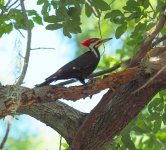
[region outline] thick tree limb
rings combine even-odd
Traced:
[[[145,65],[144,67],[146,73],[139,78],[139,80],[133,81],[124,87],[121,91],[117,90],[116,95],[110,90],[104,95],[100,102],[107,102],[107,106],[105,105],[99,109],[103,112],[95,111],[98,106],[92,110],[88,117],[80,128],[71,148],[73,150],[87,150],[101,149],[102,145],[107,142],[123,129],[142,109],[151,99],[157,92],[165,88],[166,88],[166,66],[165,68],[166,60],[166,47],[162,47],[160,48],[156,48],[151,51],[147,55],[143,61],[141,65]],[[149,81],[149,74],[155,76],[155,80],[151,80],[152,81],[144,86],[142,85]],[[93,122],[89,121],[91,117]],[[90,126],[90,130],[87,130],[86,127],[89,129]],[[136,92],[136,89],[140,90]],[[83,136],[81,138],[81,132]]]
[[[95,121],[93,125],[87,134],[85,139],[82,144],[80,150],[101,150],[102,145],[107,142],[120,132],[135,116],[139,113],[152,98],[157,92],[163,89],[163,86],[156,85],[152,85],[141,90],[138,94],[132,95],[130,94],[137,88],[139,88],[139,84],[136,82],[132,82],[134,83],[131,83],[127,86],[112,99],[110,101],[107,106],[107,107],[103,108],[103,110]],[[79,138],[78,141],[80,140]]]
[[[123,85],[124,84],[134,80],[138,78],[138,74],[142,71],[137,67],[133,68],[130,68],[124,71],[117,73],[110,75],[112,76],[107,76],[101,80],[102,79],[97,79],[90,83],[85,86],[64,87],[60,87],[50,86],[36,88],[32,89],[24,88],[22,86],[21,92],[19,108],[20,107],[34,104],[35,103],[41,103],[52,102],[62,98],[68,100],[70,100],[75,101],[80,99],[81,98],[85,98],[94,94],[96,94],[105,89],[111,87],[111,88],[115,88]],[[5,116],[11,112],[16,106],[16,102],[15,104],[16,99],[10,98],[9,99],[5,101],[5,108],[1,114],[1,117]],[[14,88],[13,86],[10,87]]]
[[[86,116],[86,113],[83,113],[67,105],[62,102],[58,101],[54,102],[53,102],[42,104],[43,103],[28,106],[24,107],[22,107],[19,109],[18,110],[19,113],[27,114],[39,120],[44,123],[48,126],[52,127],[55,130],[61,135],[65,138],[68,143],[71,144],[71,143],[77,132],[77,131],[82,123],[82,122]]]

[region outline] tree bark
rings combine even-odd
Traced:
[[[22,114],[27,114],[39,120],[49,126],[55,130],[66,139],[66,141],[70,144],[75,136],[82,122],[86,116],[86,113],[83,113],[67,105],[62,102],[59,101],[47,103],[42,104],[38,104],[22,107],[17,111]]]

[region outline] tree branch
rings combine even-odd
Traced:
[[[166,40],[166,35],[163,36],[159,38],[154,42],[152,43],[152,47],[156,46],[156,45],[165,40]]]
[[[24,17],[26,25],[27,31],[27,42],[26,53],[25,55],[23,68],[20,76],[16,84],[16,85],[20,85],[22,84],[26,74],[28,66],[30,54],[31,46],[31,28],[28,18],[24,4],[24,0],[20,0],[21,7]]]
[[[85,98],[94,94],[96,94],[105,89],[110,87],[115,88],[131,81],[135,80],[139,77],[138,74],[142,71],[137,67],[133,68],[130,68],[121,72],[113,74],[109,76],[104,77],[103,79],[99,79],[93,80],[94,81],[89,83],[85,86],[81,86],[65,87],[47,86],[43,87],[39,87],[32,89],[21,87],[20,86],[20,91],[22,91],[20,94],[20,103],[18,104],[18,108],[25,106],[31,105],[37,103],[44,103],[51,102],[55,101],[59,99],[63,99],[75,101],[81,99],[81,98]],[[14,97],[7,99],[5,102],[5,108],[1,114],[0,117],[7,116],[5,115],[10,114],[16,106],[16,98],[18,97]],[[9,88],[7,85],[5,88]]]
[[[127,64],[128,65],[130,61],[130,59],[127,60],[122,62],[114,65],[114,66],[108,69],[97,72],[92,74],[87,77],[87,79],[89,79],[100,76],[105,74],[110,73],[116,70],[122,66],[122,65],[126,65]],[[62,86],[72,83],[76,82],[77,81],[73,79],[69,80],[66,81],[62,82],[61,82],[55,85],[58,86]]]
[[[51,50],[55,50],[55,48],[51,48],[43,47],[40,47],[36,48],[31,48],[31,50],[35,50],[46,49]]]
[[[133,58],[130,63],[130,66],[128,67],[132,67],[138,65],[138,64],[140,61],[146,54],[151,48],[152,42],[155,37],[161,30],[165,24],[166,20],[166,9],[165,9],[158,22],[155,28],[146,38],[142,44],[140,48]]]
[[[19,0],[17,0],[13,2],[8,8],[9,9],[16,4]]]
[[[86,113],[83,113],[73,108],[62,102],[58,101],[49,103],[41,104],[37,104],[24,107],[20,107],[18,110],[19,113],[23,114],[27,114],[39,120],[49,126],[55,130],[61,135],[62,135],[69,144],[71,144],[73,139],[76,135],[77,132],[79,128],[86,116]]]
[[[7,123],[7,129],[4,137],[0,145],[0,149],[3,149],[5,143],[6,143],[10,129],[11,123],[11,118],[8,118]]]
[[[91,112],[88,116],[86,120],[85,119],[82,125],[79,129],[77,135],[74,140],[71,146],[71,150],[80,150],[85,149],[92,150],[100,147],[101,149],[101,145],[106,142],[110,138],[111,138],[116,134],[112,134],[112,132],[117,133],[118,132],[127,124],[125,124],[120,121],[122,126],[122,123],[123,127],[118,127],[118,129],[112,128],[111,129],[110,127],[111,132],[108,132],[109,127],[106,125],[109,122],[111,122],[117,127],[114,123],[115,121],[110,120],[104,121],[104,122],[108,122],[105,124],[103,122],[103,113],[102,112],[108,107],[110,110],[114,108],[118,109],[119,101],[118,104],[115,101],[116,105],[116,106],[109,105],[114,98],[116,99],[117,95],[122,96],[118,94],[122,92],[127,89],[131,92],[127,92],[128,96],[124,97],[118,100],[124,101],[122,100],[127,99],[129,98],[127,97],[134,97],[129,99],[133,100],[136,94],[136,90],[138,92],[136,89],[140,89],[139,90],[139,93],[144,91],[143,90],[152,86],[152,90],[155,82],[156,85],[156,80],[157,82],[159,78],[162,83],[164,78],[165,80],[166,68],[165,70],[166,66],[165,67],[166,59],[165,61],[166,55],[166,47],[162,47],[160,48],[156,48],[151,51],[147,55],[143,61],[142,66],[144,68],[147,68],[147,64],[151,63],[150,64],[148,68],[150,70],[148,71],[145,69],[146,72],[143,76],[139,72],[140,76],[139,80],[136,79],[137,82],[133,82],[128,84],[124,90],[121,90],[121,86],[116,86],[111,89],[106,93],[98,104]],[[94,124],[98,119],[101,114],[100,120],[99,124],[100,123],[99,127],[101,128],[102,125],[102,130],[107,129],[106,131],[102,131],[99,135],[103,135],[103,138],[100,137],[100,141],[96,142],[96,133],[98,127],[95,127]],[[95,130],[93,130],[93,134],[94,141],[92,140],[93,144],[88,144],[89,142],[89,137],[85,145],[85,139],[87,139],[89,133],[94,126]],[[150,77],[147,78],[147,74],[148,76],[153,72],[155,77],[155,81],[153,79],[152,81]],[[156,87],[155,91],[164,88],[162,86],[158,85],[158,89]],[[138,114],[139,110],[131,110],[138,112],[135,114]],[[87,148],[81,148],[83,144]],[[150,95],[154,92],[150,93],[147,92],[146,95],[151,94]],[[120,118],[120,116],[116,115],[116,118]],[[147,102],[147,98],[143,99]],[[122,110],[120,114],[122,117]],[[93,138],[91,134],[90,139]],[[149,83],[145,85],[146,81],[147,82]],[[165,75],[161,75],[162,72]],[[90,146],[86,146],[86,144],[88,145],[92,145]],[[101,142],[102,140],[101,139],[103,139],[103,143]],[[154,60],[154,58],[159,58]],[[126,88],[129,86],[131,88]],[[133,88],[134,86],[138,88]],[[104,115],[108,117],[107,115],[106,114]],[[162,84],[166,84],[166,82]],[[130,106],[131,102],[129,102]],[[130,108],[132,105],[129,108],[131,109],[133,108]],[[127,119],[130,118],[129,116]],[[121,118],[123,121],[124,119]],[[155,70],[156,73],[154,73]],[[118,113],[117,110],[116,113]],[[122,103],[125,105],[123,102]],[[142,107],[144,106],[143,104]]]
[[[108,95],[108,97],[102,97],[104,98],[108,98],[110,102],[109,102],[107,106],[103,108],[103,110],[93,124],[90,129],[87,133],[86,137],[80,147],[81,147],[80,150],[87,150],[102,149],[103,144],[107,142],[111,139],[116,135],[118,135],[121,130],[137,115],[152,98],[156,93],[163,89],[163,87],[159,85],[152,85],[143,89],[136,95],[131,95],[131,94],[135,89],[139,88],[139,86],[138,82],[133,82],[128,85],[121,91],[115,96],[111,100]],[[103,100],[105,99],[101,99],[101,101]]]
[[[102,99],[97,105],[91,112],[88,116],[88,118],[84,120],[84,121],[80,128],[79,129],[77,134],[73,142],[72,141],[71,150],[80,150],[80,148],[84,140],[90,129],[92,125],[95,121],[98,116],[103,109],[108,103],[115,94],[119,92],[121,88],[121,86],[116,86],[118,87],[114,87],[112,91],[112,89],[108,90],[110,91],[104,95]]]

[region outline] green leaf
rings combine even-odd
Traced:
[[[71,38],[72,37],[68,30],[66,29],[68,28],[63,27],[63,34],[68,37]]]
[[[4,5],[5,4],[4,0],[0,0],[0,4]]]
[[[53,23],[60,22],[64,21],[64,18],[62,17],[57,16],[53,15],[51,16],[49,16],[44,19],[46,22]]]
[[[71,16],[73,16],[76,12],[77,14],[77,8],[75,7],[70,7],[67,12],[68,15]]]
[[[33,21],[40,25],[43,25],[42,18],[39,16],[35,16],[34,18],[33,16]]]
[[[124,21],[124,14],[119,10],[113,10],[113,11],[106,14],[104,18],[105,19],[110,18],[110,21],[115,23],[118,24],[122,24]]]
[[[126,147],[127,148],[131,150],[136,150],[135,146],[132,140],[131,139],[130,135],[128,134],[130,133],[125,133],[127,132],[123,133],[122,134],[122,138],[121,139],[123,143]]]
[[[41,12],[44,17],[44,18],[48,16],[49,14],[48,15],[48,11],[50,7],[50,6],[48,1],[45,1],[43,7],[42,6],[42,11]]]
[[[51,6],[52,5],[54,9],[57,9],[58,5],[59,2],[57,1],[52,0],[51,2]]]
[[[38,0],[37,3],[37,5],[40,5],[44,3],[46,1],[44,0]]]
[[[92,9],[90,5],[87,3],[85,3],[85,13],[87,17],[90,17],[92,13]]]
[[[78,26],[76,26],[72,28],[71,27],[69,31],[72,33],[76,33],[74,34],[81,33],[82,32],[80,27]]]
[[[156,98],[152,101],[151,102],[148,106],[148,110],[150,114],[151,112],[151,114],[159,112],[163,110],[164,106],[164,100],[159,98]]]
[[[117,28],[115,34],[115,36],[117,39],[121,37],[122,34],[126,31],[127,27],[127,23],[125,22]]]
[[[166,90],[163,90],[159,92],[159,96],[164,99],[165,98],[166,98]],[[165,100],[166,100],[166,99],[165,99]]]
[[[150,114],[147,118],[147,121],[151,122],[157,120],[160,116],[160,114],[158,113],[152,113],[154,114]]]
[[[123,7],[124,10],[131,11],[137,11],[139,5],[136,1],[132,0],[128,0],[126,4],[127,5]]]
[[[61,142],[62,147],[67,149],[68,147],[69,149],[69,145],[68,144],[63,142],[62,144]]]
[[[106,13],[106,15],[104,17],[104,19],[107,19],[112,17],[112,13],[110,12]]]
[[[71,18],[75,20],[80,18],[80,9],[79,9],[75,7],[70,7],[67,11],[67,15],[71,17]]]
[[[63,27],[64,25],[65,29],[67,29],[68,32],[78,34],[76,33],[81,33],[80,22],[76,20],[71,20],[64,22]]]
[[[10,33],[12,31],[13,27],[12,23],[8,23],[10,24],[7,24],[6,29],[6,33]]]
[[[93,0],[92,3],[92,4],[96,9],[100,9],[101,11],[105,11],[110,9],[110,7],[105,1],[101,0]]]
[[[135,12],[131,13],[128,17],[126,17],[127,20],[131,20],[134,19],[139,18],[141,14],[137,12]]]
[[[35,10],[28,10],[27,13],[28,11],[28,16],[33,16],[34,14],[34,16],[38,15],[37,11]]]
[[[149,0],[144,0],[143,3],[144,8],[147,9],[150,5],[150,4]]]
[[[31,20],[29,20],[31,30],[34,26],[34,22]],[[27,26],[25,26],[25,30],[27,30]]]
[[[136,124],[135,122],[136,126],[133,128],[137,129],[134,131],[138,130],[136,131],[140,132],[142,131],[142,133],[148,133],[152,130],[151,129],[147,124],[146,118],[142,115],[138,115],[140,116],[137,118]]]
[[[137,126],[135,126],[135,128],[134,126],[132,130],[141,134],[147,132],[145,130]]]
[[[46,26],[46,29],[49,30],[56,30],[62,28],[62,24],[57,24],[59,23],[55,24],[50,24]]]
[[[161,119],[159,119],[155,121],[154,124],[153,132],[155,132],[155,133],[160,130],[161,126]]]
[[[6,13],[7,9],[6,6],[5,6],[1,4],[0,5],[0,10],[5,11]]]
[[[162,116],[162,120],[165,125],[166,125],[166,105],[164,105],[164,111]]]

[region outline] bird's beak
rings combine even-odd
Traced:
[[[101,44],[102,44],[112,39],[113,38],[106,38],[108,39],[103,39],[101,40]]]
[[[108,41],[112,39],[113,38],[109,38],[105,39],[101,39],[99,44],[96,46],[98,47]]]

